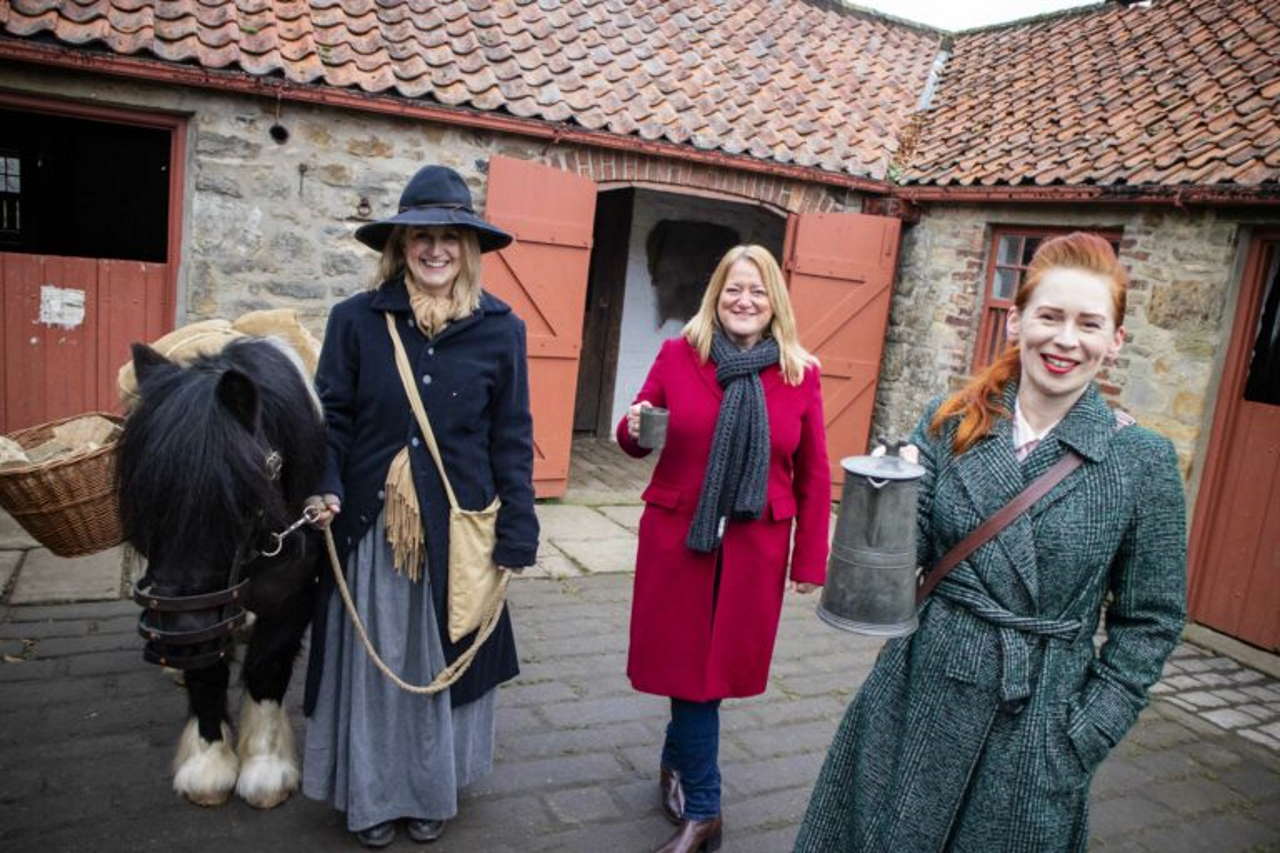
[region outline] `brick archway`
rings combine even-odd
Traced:
[[[793,213],[819,213],[840,212],[861,209],[861,197],[854,191],[844,188],[800,181],[785,177],[647,155],[641,153],[579,147],[551,148],[542,158],[547,164],[575,172],[596,182],[602,190],[633,186],[679,194],[696,195],[758,205],[781,216]]]

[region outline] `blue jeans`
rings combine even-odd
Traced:
[[[661,758],[662,766],[678,772],[685,797],[685,818],[691,820],[706,820],[720,815],[721,780],[718,764],[719,724],[720,699],[697,703],[672,697],[671,702],[671,720],[668,725]]]

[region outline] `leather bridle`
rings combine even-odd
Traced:
[[[225,588],[206,593],[190,595],[160,595],[151,591],[153,585],[148,579],[149,573],[132,585],[131,598],[144,609],[138,619],[138,632],[146,641],[143,652],[144,659],[151,663],[184,670],[204,668],[226,658],[233,644],[233,632],[247,621],[248,612],[243,605],[251,577],[240,578],[244,567],[262,556],[273,557],[282,551],[285,538],[303,525],[314,520],[318,510],[308,505],[300,517],[283,530],[269,534],[276,542],[264,550],[242,545],[236,551]],[[147,619],[149,615],[171,613],[193,613],[217,610],[218,621],[209,627],[188,631],[162,629]],[[281,467],[280,455],[273,450],[266,458],[267,474],[273,480],[278,479]],[[197,654],[181,654],[187,647],[216,641],[216,648]]]

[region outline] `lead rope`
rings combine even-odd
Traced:
[[[406,682],[391,670],[377,653],[356,610],[341,568],[331,529],[327,527],[323,530],[332,571],[347,612],[360,638],[366,652],[375,667],[400,689],[413,694],[435,694],[451,686],[466,672],[479,650],[496,627],[498,623],[511,573],[506,571],[500,581],[499,593],[470,647],[451,664],[446,666],[429,685],[413,685]]]

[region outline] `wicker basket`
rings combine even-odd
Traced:
[[[73,452],[39,463],[0,470],[0,503],[29,534],[55,554],[64,557],[78,556],[107,549],[123,541],[116,482],[117,438],[94,449]],[[77,415],[11,433],[7,436],[27,450],[53,438],[55,428],[88,416]],[[118,416],[106,413],[91,413],[118,424],[124,421]]]

